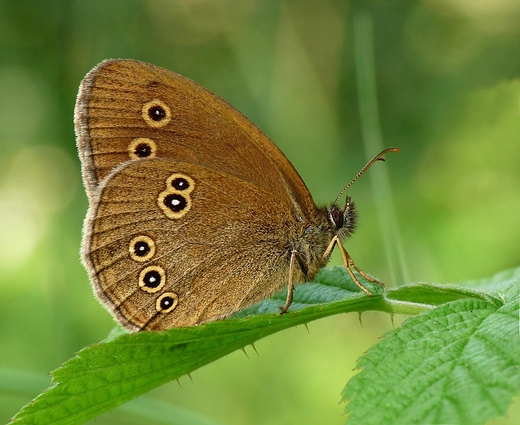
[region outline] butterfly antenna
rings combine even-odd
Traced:
[[[395,147],[391,147],[385,149],[378,154],[369,161],[357,174],[344,188],[339,194],[335,200],[333,205],[337,205],[337,203],[341,197],[349,187],[363,175],[375,162],[380,161],[384,161],[386,160],[382,157],[386,154],[390,152],[399,152],[399,148]]]

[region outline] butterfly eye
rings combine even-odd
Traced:
[[[342,227],[344,219],[343,214],[340,210],[333,206],[329,212],[329,217],[332,223],[338,229]]]
[[[148,260],[154,256],[155,252],[155,243],[151,238],[147,236],[142,235],[136,237],[132,239],[129,245],[129,252],[132,259],[139,262],[144,262]]]
[[[140,159],[152,157],[156,157],[156,150],[157,150],[155,142],[153,140],[146,138],[138,138],[133,140],[130,144],[128,148],[129,157],[132,159]]]
[[[163,313],[168,313],[175,309],[178,304],[178,295],[172,292],[168,292],[163,294],[157,299],[156,304],[156,310]]]
[[[150,293],[154,293],[158,291],[164,287],[166,280],[166,276],[164,271],[161,267],[157,266],[150,266],[142,270],[139,277],[139,286],[145,291]]]
[[[159,100],[155,99],[143,105],[142,112],[142,116],[143,118],[149,126],[158,128],[167,125],[171,120],[171,112],[169,107],[163,102]]]

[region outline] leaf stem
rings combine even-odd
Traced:
[[[384,298],[385,310],[383,310],[393,314],[397,314],[416,315],[432,309],[436,306],[435,305],[405,301]]]

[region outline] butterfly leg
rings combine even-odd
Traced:
[[[335,246],[338,242],[339,240],[337,236],[334,236],[329,244],[322,257],[324,260],[328,258]]]
[[[369,281],[377,284],[381,286],[385,286],[385,284],[379,280],[371,276],[370,276],[357,267],[353,262],[353,261],[350,256],[351,266],[352,267],[364,278]]]
[[[289,268],[289,280],[287,294],[286,302],[284,307],[280,307],[281,309],[280,315],[286,313],[292,303],[293,299],[294,287],[294,276],[295,258],[297,254],[297,250],[293,250],[291,253]]]
[[[341,254],[345,268],[349,274],[354,283],[364,292],[368,295],[372,297],[372,293],[365,288],[359,281],[357,277],[353,274],[352,268],[357,271],[360,275],[368,281],[384,286],[384,283],[368,275],[357,267],[351,257],[345,249],[337,236],[335,236],[330,243],[323,255],[325,259],[331,252],[336,244],[337,244]]]

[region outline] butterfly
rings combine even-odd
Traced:
[[[153,65],[133,60],[106,60],[87,74],[80,86],[75,109],[75,128],[83,179],[90,205],[84,225],[81,255],[96,296],[121,325],[130,330],[163,330],[174,327],[190,326],[226,317],[287,287],[289,292],[281,314],[290,308],[295,282],[311,281],[328,260],[333,249],[338,246],[345,267],[361,290],[370,295],[355,276],[354,269],[369,281],[381,283],[358,269],[342,244],[353,233],[356,223],[356,208],[349,196],[341,208],[338,203],[345,190],[370,166],[396,147],[386,149],[369,162],[329,207],[317,207],[304,182],[290,162],[269,138],[243,115],[219,97],[187,78]]]

